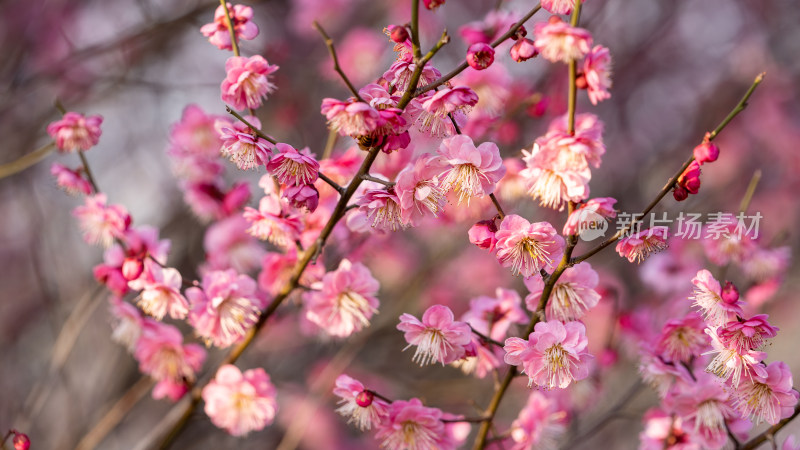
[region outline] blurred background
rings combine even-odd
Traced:
[[[800,79],[800,11],[793,0],[680,0],[669,2],[587,0],[580,23],[611,51],[614,62],[612,97],[594,108],[581,92],[578,111],[595,113],[604,121],[607,152],[601,167],[593,171],[592,196],[615,196],[618,209],[633,213],[644,207],[698,144],[730,111],[760,71],[768,74],[747,108],[716,140],[723,153],[718,162],[703,167],[702,192],[679,205],[668,196],[656,212],[735,212],[756,169],[763,173],[748,212],[761,212],[760,230],[765,247],[797,246],[800,122],[797,86]],[[5,0],[0,3],[0,121],[0,164],[10,162],[50,142],[44,127],[60,116],[53,104],[58,98],[68,109],[105,117],[100,144],[86,154],[99,184],[112,203],[125,204],[137,224],[156,225],[173,244],[168,264],[180,269],[185,279],[197,278],[197,266],[203,262],[205,228],[186,207],[166,154],[170,127],[190,103],[212,114],[226,114],[218,93],[228,52],[217,50],[198,30],[213,19],[216,1],[125,1]],[[92,267],[102,261],[102,249],[85,245],[70,212],[80,201],[59,191],[48,170],[53,161],[77,167],[77,156],[51,154],[42,162],[0,182],[0,432],[12,427],[29,434],[35,449],[73,449],[121,397],[131,410],[97,445],[108,450],[137,448],[173,405],[151,399],[133,358],[112,339],[106,291],[93,280]],[[420,397],[429,405],[472,416],[489,402],[493,382],[466,376],[454,368],[416,367],[395,324],[402,311],[419,316],[431,303],[447,304],[460,316],[471,299],[505,286],[526,293],[520,279],[515,279],[487,253],[469,245],[466,231],[475,221],[493,216],[488,200],[447,218],[441,224],[329,248],[324,261],[334,269],[342,255],[355,252],[381,282],[381,311],[369,328],[343,341],[326,341],[301,333],[296,302],[286,304],[239,363],[240,368],[264,367],[278,386],[280,410],[274,425],[240,440],[214,427],[198,409],[175,448],[259,448],[350,449],[378,447],[370,435],[361,435],[333,412],[332,379],[344,371],[392,398]],[[357,87],[379,78],[395,57],[381,29],[410,19],[408,2],[370,2],[362,0],[274,0],[251,3],[261,35],[241,45],[243,55],[260,54],[281,68],[272,78],[278,89],[258,112],[264,130],[278,139],[321,155],[329,134],[318,108],[323,97],[347,98],[348,93],[333,71],[327,49],[310,24],[317,19],[334,39],[344,67]],[[587,319],[592,352],[615,361],[607,371],[573,387],[574,404],[587,406],[560,443],[569,448],[632,448],[637,445],[642,413],[658,401],[650,389],[629,390],[637,378],[636,351],[620,322],[640,306],[685,300],[694,270],[708,266],[697,242],[661,253],[660,264],[631,265],[609,249],[590,260],[602,277],[603,300]],[[483,108],[496,96],[506,98],[492,126],[469,125],[475,141],[497,141],[504,157],[518,157],[566,108],[566,67],[537,59],[514,64],[504,44],[486,81],[458,77],[479,92]],[[534,5],[528,1],[451,0],[435,12],[422,11],[422,46],[429,47],[446,27],[453,39],[433,62],[444,74],[461,61],[467,47],[457,29],[498,7],[518,18]],[[768,314],[781,331],[768,350],[770,360],[784,360],[800,375],[797,265],[792,262],[779,283],[750,306]],[[510,188],[500,196],[505,210],[562,225],[564,214],[545,210]],[[525,402],[527,387],[518,379],[499,410],[497,425],[505,430]],[[376,170],[393,176],[403,155],[380,155]],[[734,266],[725,275],[743,289],[757,284]],[[492,77],[511,77],[511,92],[494,92]],[[243,174],[228,164],[227,179],[257,181],[259,174]],[[576,442],[569,441],[608,416],[602,427]],[[210,349],[206,370],[222,358],[223,351]],[[339,153],[354,144],[342,137],[335,147]],[[607,412],[626,396],[631,399],[609,417]],[[435,150],[420,140],[415,152]],[[529,23],[548,17],[543,10]]]

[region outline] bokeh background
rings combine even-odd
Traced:
[[[718,138],[721,160],[704,167],[701,193],[678,205],[669,196],[656,211],[735,211],[755,170],[763,173],[749,211],[760,211],[763,242],[797,248],[798,189],[800,185],[800,114],[797,88],[800,77],[800,11],[793,0],[679,0],[667,2],[587,0],[581,22],[614,57],[612,98],[593,108],[582,94],[578,111],[592,111],[605,122],[607,152],[591,183],[593,196],[614,196],[623,211],[636,212],[646,205],[705,134],[727,114],[760,71],[768,74],[747,108]],[[112,202],[126,205],[137,224],[155,225],[173,243],[169,262],[191,280],[204,259],[203,226],[184,204],[166,154],[170,125],[178,120],[184,107],[192,102],[210,113],[225,114],[219,90],[228,54],[209,44],[198,28],[212,19],[217,3],[212,1],[122,1],[6,0],[0,3],[0,163],[10,162],[48,143],[45,125],[58,117],[56,98],[71,110],[105,116],[100,145],[86,154],[99,183]],[[395,398],[419,397],[450,412],[476,415],[474,405],[485,406],[492,393],[491,379],[475,380],[453,368],[415,367],[395,326],[402,311],[419,315],[431,303],[446,303],[459,315],[477,295],[493,295],[497,286],[525,290],[492,256],[468,245],[466,231],[476,219],[492,217],[487,200],[450,224],[371,238],[357,253],[381,282],[381,311],[369,328],[345,341],[326,341],[299,332],[296,303],[287,304],[241,360],[240,367],[265,367],[279,389],[280,413],[274,425],[243,440],[227,436],[198,410],[175,448],[259,448],[350,449],[378,447],[370,436],[362,436],[333,413],[332,379],[343,370]],[[91,268],[102,260],[102,250],[84,244],[70,212],[80,201],[59,191],[48,171],[52,161],[77,166],[75,155],[50,155],[41,163],[0,181],[0,432],[14,426],[30,435],[35,449],[73,449],[132,385],[146,388],[132,357],[111,339],[106,292],[93,280]],[[281,141],[321,154],[329,134],[318,108],[323,97],[348,96],[311,21],[318,20],[335,40],[344,66],[358,87],[379,77],[395,58],[382,27],[409,20],[409,2],[350,0],[275,0],[252,3],[261,35],[241,45],[244,55],[260,54],[281,67],[273,79],[279,89],[258,112],[264,129]],[[560,443],[570,448],[634,448],[637,444],[642,412],[657,402],[649,389],[628,390],[637,383],[635,350],[617,325],[619,316],[643,304],[681,301],[678,295],[666,296],[640,277],[648,265],[634,266],[608,250],[590,260],[603,277],[604,299],[587,321],[594,352],[614,351],[620,359],[610,370],[573,388],[590,406]],[[536,59],[523,63],[511,62],[505,44],[496,61],[513,80],[514,98],[498,124],[476,139],[497,141],[505,157],[519,156],[566,107],[566,68]],[[445,73],[462,59],[467,46],[456,31],[463,23],[479,20],[495,6],[520,16],[533,6],[530,1],[451,0],[436,12],[422,12],[423,42],[430,46],[446,26],[453,38],[433,63]],[[760,307],[782,331],[768,350],[770,360],[784,360],[800,375],[798,283],[793,262],[779,289]],[[144,448],[172,404],[144,396],[98,446],[107,449]],[[503,207],[532,219],[563,223],[563,215],[541,209],[527,198],[506,200]],[[508,426],[526,399],[525,382],[518,380],[497,415],[501,430]],[[598,431],[585,438],[580,435],[630,392],[632,399]],[[667,279],[650,266],[657,280],[688,292],[691,279]],[[349,248],[333,246],[324,259],[330,269]],[[243,174],[228,166],[228,178],[256,181],[259,174]],[[732,267],[727,278],[747,286],[742,274]],[[211,349],[206,370],[224,354]],[[490,84],[480,95],[487,102],[494,95]],[[694,265],[706,265],[701,252],[695,252]],[[339,139],[337,151],[353,145],[346,139]]]

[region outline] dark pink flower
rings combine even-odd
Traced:
[[[496,234],[498,229],[494,219],[478,221],[476,224],[472,226],[468,232],[470,243],[494,253],[497,241]]]
[[[403,224],[410,226],[416,226],[420,224],[423,218],[430,214],[436,217],[442,212],[445,201],[445,195],[439,179],[444,167],[443,162],[433,155],[423,154],[413,164],[406,167],[398,174],[394,188],[400,203],[400,216]]]
[[[422,317],[422,321],[411,315],[406,313],[400,316],[400,322],[397,326],[397,329],[404,332],[404,336],[409,345],[405,348],[413,346],[418,347],[412,360],[422,366],[437,362],[443,365],[451,363],[463,357],[465,353],[465,348],[471,341],[471,331],[469,325],[463,322],[455,321],[453,313],[448,307],[441,305],[434,305],[427,309]]]
[[[306,184],[304,185],[294,185],[286,187],[282,192],[282,196],[294,207],[299,209],[303,208],[311,212],[315,211],[319,203],[319,192],[313,184]]]
[[[466,60],[470,67],[476,70],[483,70],[489,67],[494,61],[495,50],[489,45],[485,43],[475,43],[468,48]]]
[[[713,162],[717,160],[720,152],[719,148],[713,143],[709,141],[702,143],[694,148],[693,153],[696,162],[701,165],[707,162]]]
[[[97,144],[102,133],[100,127],[103,121],[102,117],[98,115],[90,116],[86,117],[79,113],[73,112],[66,112],[61,119],[50,123],[47,127],[48,134],[55,140],[58,150],[63,153],[78,151],[87,151]]]
[[[401,217],[401,212],[400,201],[393,187],[385,189],[375,189],[366,191],[362,197],[357,202],[359,208],[366,216],[371,226],[375,229],[385,231],[396,231],[405,227],[405,225]]]
[[[512,46],[510,50],[510,55],[513,60],[517,62],[522,62],[537,56],[539,52],[534,42],[527,38],[520,38]]]
[[[531,223],[520,216],[512,214],[506,215],[495,234],[497,241],[496,247],[497,251],[496,257],[503,267],[510,267],[514,275],[521,275],[527,277],[538,273],[542,269],[551,271],[558,260],[565,244],[564,240],[548,222]]]
[[[84,177],[82,168],[76,169],[70,169],[63,165],[56,163],[51,166],[51,175],[55,177],[58,185],[62,189],[70,195],[76,195],[80,194],[89,195],[92,193],[93,189],[89,181]]]
[[[289,185],[305,185],[312,184],[318,179],[319,164],[311,153],[307,147],[299,151],[287,144],[279,143],[275,146],[277,153],[271,159],[267,165],[267,170],[282,183]]]
[[[226,63],[227,76],[221,85],[221,99],[239,111],[249,108],[255,109],[262,105],[262,98],[266,99],[267,95],[275,90],[276,86],[269,81],[268,76],[278,70],[278,66],[270,65],[266,59],[259,55],[255,55],[249,58],[234,56],[229,58]]]
[[[235,163],[240,170],[247,170],[267,164],[269,160],[270,151],[268,141],[251,133],[238,131],[230,128],[222,128],[223,134],[222,133],[223,144],[221,150],[222,155],[230,158],[230,161]]]

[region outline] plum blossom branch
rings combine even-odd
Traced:
[[[321,34],[324,40],[334,63],[334,69],[340,76],[348,88],[355,98],[362,102],[364,101],[360,96],[357,90],[346,75],[339,64],[337,55],[332,38],[328,35],[318,22],[314,21],[312,26]]]
[[[800,403],[795,408],[795,409],[792,415],[782,420],[755,437],[741,445],[740,450],[751,450],[755,449],[763,443],[769,440],[774,440],[774,435],[800,414]]]
[[[388,188],[394,187],[395,183],[390,181],[385,180],[372,176],[368,174],[365,174],[361,176],[361,180],[369,181],[384,185]]]
[[[504,344],[497,341],[478,331],[471,325],[468,324],[472,332],[484,341],[486,342],[502,348]]]
[[[279,143],[273,138],[269,136],[264,133],[259,129],[253,125],[247,120],[237,112],[230,107],[226,105],[226,111],[232,115],[244,124],[248,126],[257,136],[262,138],[273,144]]]
[[[4,164],[0,164],[0,179],[16,174],[36,164],[56,148],[55,142],[50,142],[32,152],[25,155],[13,161]]]
[[[463,71],[469,66],[466,60],[450,72],[439,79],[425,86],[419,88],[415,93],[416,95],[420,95],[425,92],[437,88],[456,76]],[[495,48],[515,34],[520,27],[535,14],[541,9],[541,4],[537,4],[533,9],[528,12],[525,16],[512,26],[509,30],[494,41],[490,45]]]
[[[678,179],[694,160],[694,156],[691,156],[672,177],[640,215],[635,217],[628,226],[614,234],[614,235],[594,248],[575,258],[571,261],[571,265],[577,264],[587,259],[615,242],[641,221],[640,218],[645,217],[669,192],[676,184]],[[763,80],[765,73],[761,72],[756,78],[740,101],[734,108],[713,131],[707,134],[707,140],[712,140],[729,124],[732,119],[746,108],[749,99],[757,87]]]
[[[223,8],[225,15],[225,21],[230,34],[231,44],[234,55],[238,57],[240,54],[234,26],[227,4],[227,0],[220,0],[220,3]]]

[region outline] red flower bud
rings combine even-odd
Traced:
[[[391,29],[390,36],[391,40],[397,43],[402,43],[409,39],[409,34],[405,26],[394,25],[390,27]]]
[[[358,405],[362,407],[367,407],[371,405],[373,401],[374,397],[373,393],[365,390],[360,393],[356,396],[355,400]]]
[[[483,43],[475,43],[469,47],[466,58],[469,66],[476,70],[482,70],[488,68],[494,61],[495,50],[490,45]]]
[[[705,142],[694,148],[693,153],[696,161],[701,165],[707,162],[713,162],[717,160],[719,155],[719,149],[716,145],[711,142]]]

